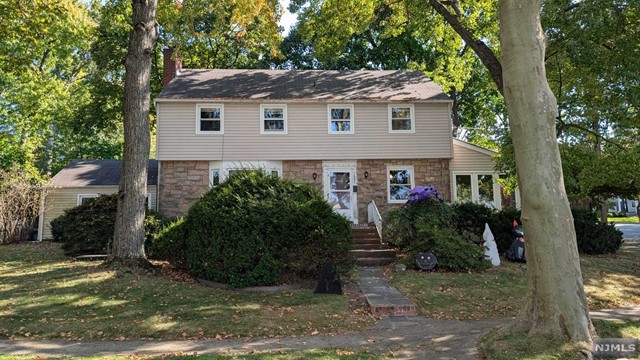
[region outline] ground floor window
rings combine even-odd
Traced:
[[[403,203],[407,201],[409,193],[414,186],[414,171],[413,166],[388,166],[387,170],[388,188],[388,203]]]
[[[452,200],[455,202],[475,202],[498,209],[502,207],[503,199],[503,194],[499,184],[497,175],[492,173],[472,172],[454,172],[452,178]]]
[[[262,171],[276,177],[282,177],[282,161],[211,161],[209,168],[209,184],[211,188],[219,185],[219,184],[235,174],[247,171]]]
[[[93,199],[98,197],[98,194],[96,193],[92,194],[78,194],[77,199],[77,205],[81,205],[87,202],[88,200]]]

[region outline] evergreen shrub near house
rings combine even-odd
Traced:
[[[576,234],[578,249],[580,253],[589,254],[600,254],[613,253],[617,252],[623,243],[622,232],[616,229],[614,225],[610,223],[601,223],[595,213],[587,209],[573,209],[572,212],[574,219],[574,223]]]
[[[504,254],[514,240],[513,225],[514,219],[521,225],[521,212],[513,208],[507,208],[497,211],[482,204],[468,203],[450,204],[431,199],[424,202],[406,205],[389,213],[385,221],[385,234],[390,243],[408,251],[412,257],[419,252],[432,251],[438,258],[438,266],[455,271],[482,268],[482,264],[474,262],[478,259],[473,256],[476,244],[481,242],[485,223],[488,223],[493,234],[500,254]],[[603,224],[599,222],[596,215],[590,210],[572,209],[578,249],[582,254],[594,254],[615,253],[622,245],[622,233],[611,224]],[[470,247],[462,247],[462,243],[475,245]],[[466,258],[471,264],[464,264]]]
[[[438,258],[438,267],[451,271],[471,271],[484,269],[490,266],[490,262],[484,259],[484,247],[471,240],[468,236],[464,236],[459,228],[455,226],[456,216],[454,207],[450,204],[432,197],[424,200],[403,206],[388,213],[385,222],[385,235],[389,242],[408,252],[407,262],[412,262],[418,253],[428,251],[433,253]]]
[[[101,195],[94,199],[88,199],[84,204],[65,210],[62,215],[51,221],[51,230],[54,241],[62,242],[62,248],[66,255],[73,256],[92,254],[108,254],[110,244],[114,236],[115,222],[117,207],[117,194]],[[160,214],[152,210],[147,210],[145,220],[145,246],[149,243],[166,221]]]
[[[149,252],[149,257],[160,260],[167,260],[177,267],[182,268],[186,267],[186,254],[187,247],[186,239],[188,235],[187,228],[185,225],[185,218],[180,218],[175,221],[168,224],[159,230],[152,240]]]
[[[319,268],[327,262],[332,262],[339,272],[348,271],[355,262],[350,252],[354,244],[349,221],[343,217],[334,213],[331,207],[317,190],[308,184],[278,178],[259,171],[245,171],[232,176],[226,181],[208,192],[190,209],[184,225],[188,229],[186,258],[188,271],[196,277],[228,284],[233,287],[276,285],[288,280],[315,279]]]

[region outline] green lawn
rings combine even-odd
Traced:
[[[310,289],[272,294],[241,292],[215,289],[173,280],[165,276],[140,275],[104,269],[99,262],[74,262],[64,257],[57,244],[42,243],[5,246],[0,247],[0,337],[40,339],[47,338],[82,339],[190,339],[205,338],[268,337],[292,335],[343,333],[362,330],[373,321],[368,314],[351,308],[347,296],[315,295]]]
[[[583,359],[579,352],[580,350],[575,344],[571,344],[560,342],[550,342],[547,338],[538,336],[532,337],[528,337],[518,334],[503,333],[495,331],[484,335],[480,340],[478,344],[479,351],[484,358],[492,360],[510,360],[514,359],[529,360],[574,360]],[[640,338],[640,322],[636,321],[601,321],[595,320],[593,323],[600,338]]]
[[[608,222],[614,222],[618,224],[636,224],[640,223],[638,216],[633,216],[629,217],[608,217]]]
[[[429,317],[451,319],[477,319],[507,317],[514,317],[523,304],[526,291],[526,265],[504,261],[499,267],[478,273],[464,273],[426,272],[409,271],[389,274],[392,284],[416,303],[421,314]],[[581,263],[586,290],[589,300],[589,305],[591,310],[636,305],[640,304],[640,252],[621,251],[616,255],[582,256]]]

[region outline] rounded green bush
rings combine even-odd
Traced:
[[[348,220],[336,214],[318,191],[309,184],[280,179],[259,171],[243,171],[206,193],[190,210],[184,225],[188,230],[186,259],[188,271],[194,276],[227,284],[233,287],[275,285],[287,280],[315,278],[319,267],[326,262],[332,262],[338,271],[345,272],[353,266],[354,260],[350,252],[354,244]]]
[[[62,242],[62,248],[66,255],[73,256],[89,254],[107,254],[114,235],[117,206],[117,194],[101,195],[78,206],[65,210],[62,215],[51,221],[51,230],[54,241]],[[147,210],[145,221],[145,247],[149,244],[151,239],[166,221],[157,211]]]

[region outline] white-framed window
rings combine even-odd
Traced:
[[[390,104],[388,107],[389,131],[391,133],[415,133],[415,123],[414,104]]]
[[[224,134],[224,106],[221,104],[197,104],[196,115],[196,134]]]
[[[354,134],[354,109],[353,105],[341,105],[330,104],[328,107],[328,134]]]
[[[151,193],[147,193],[146,200],[146,204],[145,204],[147,209],[152,209],[152,198]]]
[[[414,167],[409,165],[396,165],[392,166],[387,166],[388,203],[404,203],[407,201],[410,191],[415,185],[415,180]]]
[[[220,169],[216,168],[210,169],[209,187],[215,187],[219,185],[221,181],[220,180]]]
[[[260,106],[261,115],[260,124],[260,134],[287,134],[287,106],[283,104],[264,104]]]
[[[262,171],[276,177],[282,177],[283,171],[282,161],[212,161],[209,165],[209,183],[210,187],[214,187],[225,181],[229,176],[242,171]]]
[[[502,199],[503,195],[498,180],[498,175],[494,173],[476,172],[452,172],[452,200],[455,202],[473,202],[483,204],[498,209],[502,208]]]
[[[78,194],[77,197],[77,205],[81,205],[85,203],[88,199],[93,199],[98,197],[100,195],[96,193],[92,193],[94,194]]]

